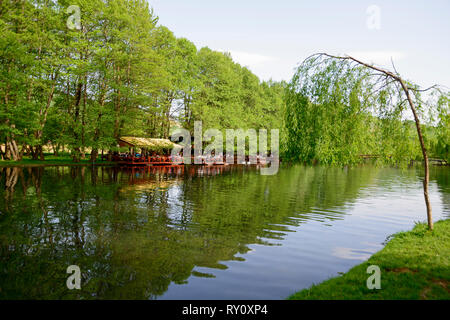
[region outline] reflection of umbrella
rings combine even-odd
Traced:
[[[159,151],[164,149],[169,150],[175,147],[183,148],[181,146],[167,139],[150,138],[138,137],[119,137],[119,146],[123,146],[143,148],[147,150],[155,151]]]
[[[167,189],[172,186],[180,184],[180,180],[163,180],[159,181],[155,180],[136,180],[138,181],[133,181],[133,183],[122,187],[120,189],[121,192],[136,191],[146,191],[163,190]]]

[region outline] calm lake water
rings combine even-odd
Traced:
[[[0,168],[0,299],[214,299],[283,299],[296,291],[346,271],[380,249],[388,236],[396,232],[412,228],[415,222],[426,220],[421,180],[422,169],[379,168],[367,165],[354,168],[307,167],[297,165],[281,167],[276,176],[261,176],[257,168],[247,166],[123,169],[111,167],[76,167]],[[450,168],[433,167],[431,172],[430,193],[435,221],[450,217]],[[68,265],[78,265],[82,273],[81,290],[68,290],[66,285]]]

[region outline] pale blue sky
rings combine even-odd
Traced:
[[[179,37],[185,37],[194,42],[198,47],[207,46],[216,50],[229,51],[237,62],[248,67],[262,79],[289,80],[293,73],[293,68],[306,57],[315,52],[326,52],[336,54],[351,54],[367,61],[371,61],[383,66],[391,67],[390,58],[394,59],[397,69],[404,77],[414,81],[420,85],[427,86],[437,83],[450,87],[450,4],[450,0],[418,1],[363,1],[279,0],[275,1],[255,0],[229,0],[225,1],[209,0],[148,0],[159,17],[160,24],[167,26]],[[367,9],[372,5],[376,5],[380,10],[380,29],[369,29],[367,23],[370,18]]]

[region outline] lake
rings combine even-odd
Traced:
[[[388,236],[399,231],[411,229],[416,221],[427,221],[422,189],[422,168],[397,169],[365,165],[351,168],[292,165],[282,165],[275,176],[260,175],[256,166],[179,167],[163,168],[159,167],[131,168],[105,167],[64,167],[0,168],[0,299],[283,299],[296,291],[347,271],[381,249]],[[431,167],[430,192],[434,221],[450,217],[450,171],[448,167]],[[82,275],[81,290],[69,290],[66,286],[68,265],[79,265]]]

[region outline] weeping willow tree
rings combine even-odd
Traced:
[[[434,86],[423,90],[417,85],[403,79],[393,66],[394,71],[389,71],[348,56],[336,56],[320,53],[309,57],[299,66],[286,91],[285,136],[285,157],[309,163],[342,164],[351,164],[361,162],[364,156],[374,156],[389,162],[397,162],[422,157],[424,162],[424,179],[423,184],[429,229],[433,229],[432,210],[428,195],[429,163],[426,141],[420,119],[426,120],[431,123],[438,112],[438,119],[448,119],[449,101],[449,94],[442,91],[440,87]],[[418,133],[415,139],[413,129]],[[449,127],[447,122],[443,127]]]

